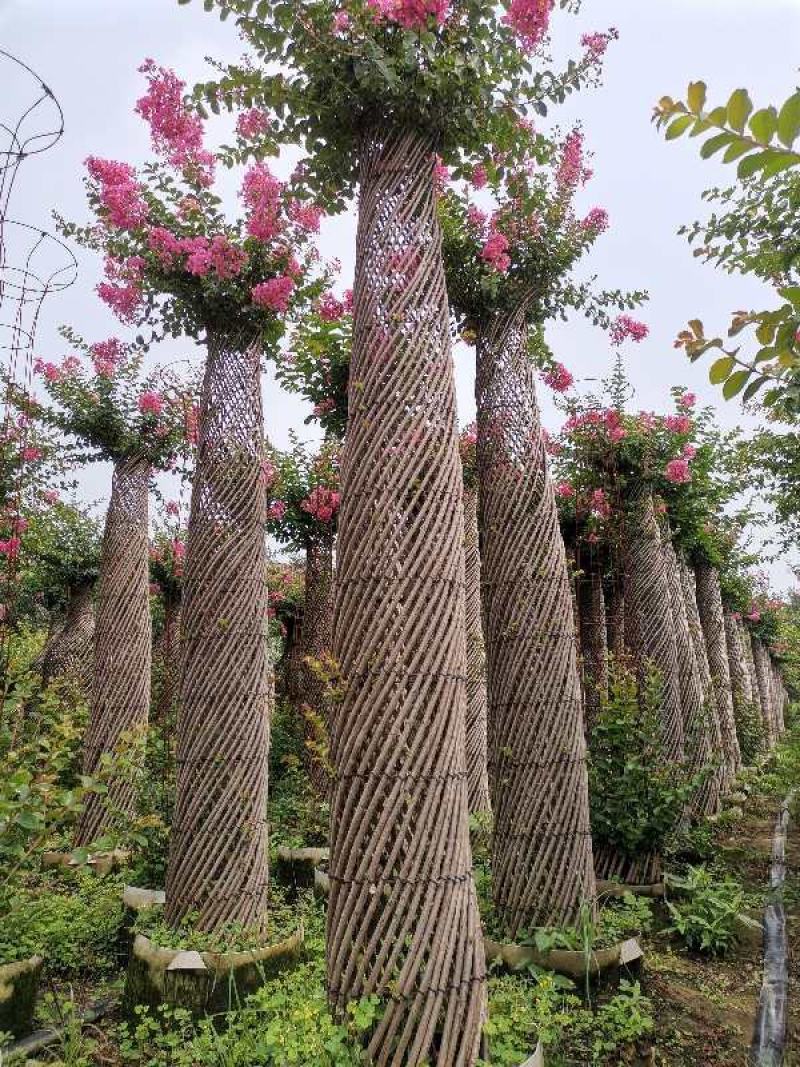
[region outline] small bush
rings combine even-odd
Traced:
[[[680,891],[681,896],[678,902],[666,902],[672,921],[670,931],[680,936],[688,949],[711,955],[725,955],[737,941],[737,931],[745,898],[744,889],[740,883],[703,867],[690,867],[685,878],[670,877],[670,884]]]

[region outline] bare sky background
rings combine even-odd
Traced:
[[[701,190],[733,179],[732,169],[699,160],[696,142],[666,144],[650,123],[652,107],[662,94],[682,95],[689,80],[705,79],[711,100],[722,103],[736,86],[747,85],[757,106],[781,102],[797,85],[797,58],[800,53],[800,0],[585,0],[579,17],[554,13],[552,51],[557,60],[576,54],[581,33],[616,26],[621,39],[608,50],[603,87],[578,94],[550,117],[562,127],[582,122],[596,175],[582,194],[581,207],[604,206],[612,223],[587,260],[584,273],[595,273],[603,287],[647,288],[651,299],[640,315],[650,326],[650,338],[629,352],[628,368],[637,407],[662,410],[670,403],[669,387],[681,383],[717,407],[722,426],[754,425],[736,405],[726,404],[707,380],[707,362],[691,366],[672,342],[689,318],[699,317],[716,331],[725,328],[732,309],[762,306],[770,297],[759,283],[721,274],[695,261],[677,227],[703,214]],[[144,84],[136,69],[146,56],[173,68],[190,84],[210,75],[204,56],[233,60],[244,52],[233,24],[203,12],[200,0],[181,7],[169,0],[0,0],[0,45],[32,66],[56,93],[65,114],[66,134],[52,150],[25,162],[10,207],[11,216],[49,228],[52,208],[77,221],[86,219],[81,162],[91,153],[139,164],[148,154],[147,128],[132,110]],[[94,295],[100,265],[93,256],[80,253],[78,283],[46,306],[37,337],[37,354],[52,360],[66,353],[57,326],[68,322],[91,341],[120,333],[119,326]],[[578,317],[550,326],[547,336],[556,354],[586,386],[609,372],[612,354],[602,335]],[[315,434],[302,424],[308,408],[266,381],[266,426],[275,444],[285,445],[290,426],[308,438]],[[323,224],[322,254],[342,260],[342,288],[352,278],[355,226],[352,212]],[[474,416],[472,352],[459,345],[455,353],[460,417],[465,422]],[[25,102],[19,82],[0,86],[0,122],[16,116]],[[90,498],[108,496],[110,472],[101,466],[84,477],[84,493]],[[188,341],[155,354],[160,361],[187,356],[198,362],[201,354]],[[775,585],[786,588],[792,580],[788,559],[769,568]],[[221,182],[234,212],[238,178],[223,173]],[[545,424],[554,429],[560,421],[547,395],[541,397]],[[208,144],[224,140],[229,128],[215,121],[208,128]]]

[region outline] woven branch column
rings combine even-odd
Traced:
[[[780,670],[777,663],[770,656],[769,659],[771,669],[773,704],[774,712],[778,737],[781,737],[785,733],[784,714],[784,703],[782,693],[782,680]]]
[[[423,1064],[471,1066],[477,1058],[485,1012],[485,958],[472,874],[465,753],[466,665],[462,489],[447,300],[433,182],[434,148],[411,131],[366,138],[362,144],[348,430],[342,461],[342,506],[339,514],[334,649],[347,689],[332,721],[332,757],[335,770],[331,820],[330,893],[327,917],[327,975],[329,999],[338,1015],[352,999],[375,993],[386,1000],[385,1010],[369,1039],[368,1054],[378,1067]]]
[[[622,577],[612,560],[612,572],[605,593],[608,652],[618,659],[624,657],[626,651],[625,628],[625,607],[624,590]]]
[[[180,637],[182,594],[180,589],[167,591],[164,601],[164,626],[157,645],[156,654],[160,669],[159,691],[155,702],[154,721],[161,725],[172,723],[177,703],[180,680]]]
[[[471,813],[489,812],[491,808],[489,793],[487,758],[487,712],[486,657],[482,617],[481,594],[481,563],[479,545],[477,489],[465,485],[463,492],[465,576],[465,605],[467,669],[466,753],[469,806]]]
[[[740,644],[742,650],[746,677],[750,695],[750,702],[760,713],[761,709],[760,697],[751,640],[747,628],[741,618],[736,621]]]
[[[695,566],[696,591],[698,610],[707,650],[709,665],[716,695],[716,702],[722,734],[723,755],[726,771],[726,788],[741,768],[741,757],[736,733],[733,700],[720,586],[718,573],[713,566],[705,562],[698,562]]]
[[[267,497],[261,470],[264,453],[259,344],[210,332],[199,416],[199,439],[188,529],[182,603],[182,663],[177,731],[177,777],[175,813],[171,829],[166,886],[166,920],[174,926],[190,911],[198,912],[197,927],[212,931],[227,923],[260,924],[265,916],[267,889],[267,836],[266,817],[270,666],[268,657],[265,523]]]
[[[95,621],[94,663],[89,723],[84,741],[83,772],[90,775],[96,771],[102,755],[114,752],[123,734],[148,722],[151,682],[151,623],[149,597],[148,493],[150,470],[148,463],[140,457],[132,456],[117,461],[113,473],[111,498],[107,512],[102,547]],[[132,815],[135,801],[135,787],[131,777],[115,776],[107,796],[89,795],[76,830],[76,846],[87,846],[108,828],[111,814],[122,816]]]
[[[608,692],[608,652],[606,622],[606,609],[600,560],[593,554],[589,553],[588,558],[581,560],[582,575],[576,581],[576,594],[578,606],[579,632],[582,659],[585,714],[585,730],[588,734]]]
[[[595,895],[581,688],[571,588],[552,484],[548,474],[523,311],[494,321],[478,333],[476,391],[478,432],[477,462],[483,547],[482,578],[488,672],[489,766],[494,818],[492,869],[494,904],[512,936],[523,928],[574,922],[582,903]]]
[[[674,626],[683,719],[685,757],[692,773],[697,773],[711,767],[714,757],[714,736],[707,717],[703,682],[690,626],[679,562],[668,528],[663,536],[663,548]],[[694,813],[703,814],[716,804],[715,788],[704,784],[692,799],[691,806]]]
[[[734,722],[738,723],[745,712],[752,696],[749,679],[736,621],[727,611],[724,615],[724,624],[734,712]]]
[[[325,655],[331,654],[333,623],[333,531],[329,535],[308,542],[306,546],[305,577],[305,601],[302,634],[302,662],[300,676],[299,704],[304,714],[316,717],[328,733],[329,727],[325,683],[308,659],[318,661]],[[309,776],[319,795],[328,795],[330,782],[328,771],[318,752],[306,749],[306,760]],[[323,740],[310,722],[306,721],[305,728],[307,740],[318,743]]]
[[[629,493],[624,536],[625,635],[641,672],[649,663],[659,672],[662,680],[661,727],[664,760],[668,762],[679,762],[684,757],[684,737],[679,670],[671,600],[666,568],[651,491],[645,486],[635,486]]]
[[[767,656],[766,650],[760,639],[753,635],[751,635],[751,644],[756,676],[756,681],[763,721],[769,750],[773,748],[777,740],[777,733],[775,720],[772,711],[769,683]]]
[[[82,686],[88,686],[91,682],[93,667],[95,620],[93,597],[94,579],[87,579],[70,587],[66,614],[62,625],[47,643],[41,659],[42,685],[46,686],[56,677],[67,674],[74,677]]]

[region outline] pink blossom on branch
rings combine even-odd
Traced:
[[[541,377],[546,384],[554,391],[560,393],[564,393],[573,385],[574,379],[572,375],[562,363],[555,363],[553,367],[542,373]]]
[[[319,233],[321,220],[324,214],[323,210],[320,206],[295,199],[291,199],[288,205],[288,214],[292,221],[301,229],[307,232]]]
[[[140,395],[137,402],[140,412],[145,415],[159,416],[163,410],[164,404],[162,397],[157,393],[153,391],[147,390]]]
[[[575,495],[575,491],[571,484],[567,482],[560,482],[555,487],[555,492],[556,496],[565,499],[573,497]]]
[[[112,377],[123,357],[124,352],[122,342],[115,338],[111,338],[106,341],[94,343],[90,348],[90,353],[96,374],[102,377]]]
[[[118,285],[107,282],[101,282],[96,287],[96,291],[101,300],[113,311],[121,322],[128,324],[135,320],[143,301],[143,292],[136,284]]]
[[[586,49],[587,58],[591,61],[596,63],[603,57],[611,41],[619,39],[619,32],[613,27],[606,32],[595,32],[582,35],[580,42],[582,46]]]
[[[580,130],[575,129],[571,131],[565,140],[556,174],[556,183],[560,191],[567,192],[577,189],[581,185],[585,184],[591,177],[592,171],[584,166],[584,137]]]
[[[511,264],[511,260],[508,254],[509,244],[508,239],[502,234],[495,231],[488,238],[480,252],[481,258],[497,271],[503,273],[507,272]]]
[[[679,415],[669,415],[665,417],[664,422],[666,429],[673,433],[682,434],[690,432],[692,425],[691,419],[684,413]]]
[[[341,319],[345,312],[345,305],[336,299],[332,293],[326,292],[320,297],[318,305],[318,311],[321,318],[325,321],[333,322]]]
[[[340,500],[340,494],[333,490],[318,485],[301,503],[299,507],[321,522],[329,522],[333,517],[338,509]]]
[[[124,230],[134,230],[140,227],[146,219],[148,212],[147,203],[143,200],[141,188],[136,180],[135,170],[127,164],[91,156],[84,161],[90,177],[97,185],[100,205],[105,214],[107,223],[116,228]]]
[[[519,39],[524,50],[528,52],[534,51],[544,38],[548,30],[550,17],[554,4],[554,0],[510,0],[507,12],[502,21],[509,25]]]
[[[673,484],[685,484],[691,482],[691,474],[688,460],[683,458],[680,458],[671,460],[667,463],[664,471],[665,478]]]
[[[685,392],[678,398],[677,402],[678,406],[685,410],[691,410],[696,405],[696,395],[690,392]]]
[[[187,108],[183,93],[185,85],[173,71],[157,66],[152,59],[147,59],[138,70],[147,76],[148,90],[137,102],[134,110],[150,125],[151,139],[154,150],[165,157],[172,166],[192,169],[199,183],[208,186],[213,180],[214,157],[203,149],[204,126],[201,117]]]
[[[582,229],[587,232],[597,235],[606,231],[609,226],[609,217],[605,209],[598,207],[593,207],[580,224]]]
[[[262,109],[253,107],[241,113],[238,118],[236,124],[236,131],[242,138],[251,140],[266,132],[269,127],[269,115]]]
[[[264,242],[269,242],[279,235],[282,229],[282,222],[280,216],[283,185],[271,172],[266,164],[260,162],[255,164],[245,173],[241,192],[241,197],[248,211],[247,230],[249,234]]]
[[[253,303],[260,307],[277,312],[287,312],[291,297],[296,284],[291,277],[285,275],[280,277],[271,279],[256,285],[251,292]]]
[[[613,321],[609,330],[610,341],[615,345],[621,345],[627,338],[638,343],[648,336],[649,332],[648,326],[626,314],[621,314]]]
[[[405,29],[413,31],[426,29],[431,19],[439,26],[444,24],[449,14],[449,0],[367,0],[367,6],[373,10],[377,16],[396,23]]]

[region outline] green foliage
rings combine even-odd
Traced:
[[[678,824],[696,783],[681,765],[665,763],[662,753],[659,722],[661,683],[654,673],[649,674],[644,691],[640,694],[634,674],[621,664],[613,664],[610,678],[609,697],[604,701],[593,727],[589,741],[589,780],[592,833],[594,841],[611,845],[627,856],[635,857],[651,850],[661,852],[668,837]]]
[[[290,431],[291,448],[286,451],[269,449],[269,494],[283,505],[279,513],[272,507],[267,529],[277,540],[295,550],[303,550],[310,541],[329,541],[334,537],[339,499],[339,455],[340,443],[335,439],[326,440],[315,452]],[[335,503],[331,516],[325,521],[312,512],[312,495],[315,490],[323,490]]]
[[[669,884],[680,892],[678,901],[668,901],[667,905],[672,921],[670,931],[680,936],[690,950],[717,956],[726,955],[736,942],[745,895],[741,884],[705,867],[689,867],[686,878],[670,877]]]
[[[290,391],[300,394],[313,405],[313,413],[304,422],[318,421],[327,435],[339,440],[343,438],[347,426],[348,404],[348,383],[352,336],[352,315],[346,312],[336,319],[325,318],[315,309],[303,317],[292,334],[289,352],[280,354],[276,359],[276,380]]]
[[[10,910],[0,925],[0,961],[6,962],[39,954],[45,957],[49,973],[67,977],[87,975],[93,978],[116,967],[116,943],[122,917],[122,878],[78,871],[60,870],[57,876],[43,877],[15,893]]]
[[[759,705],[752,703],[744,704],[740,702],[735,702],[735,720],[736,732],[743,764],[747,766],[751,765],[764,750],[765,734],[765,729]]]

